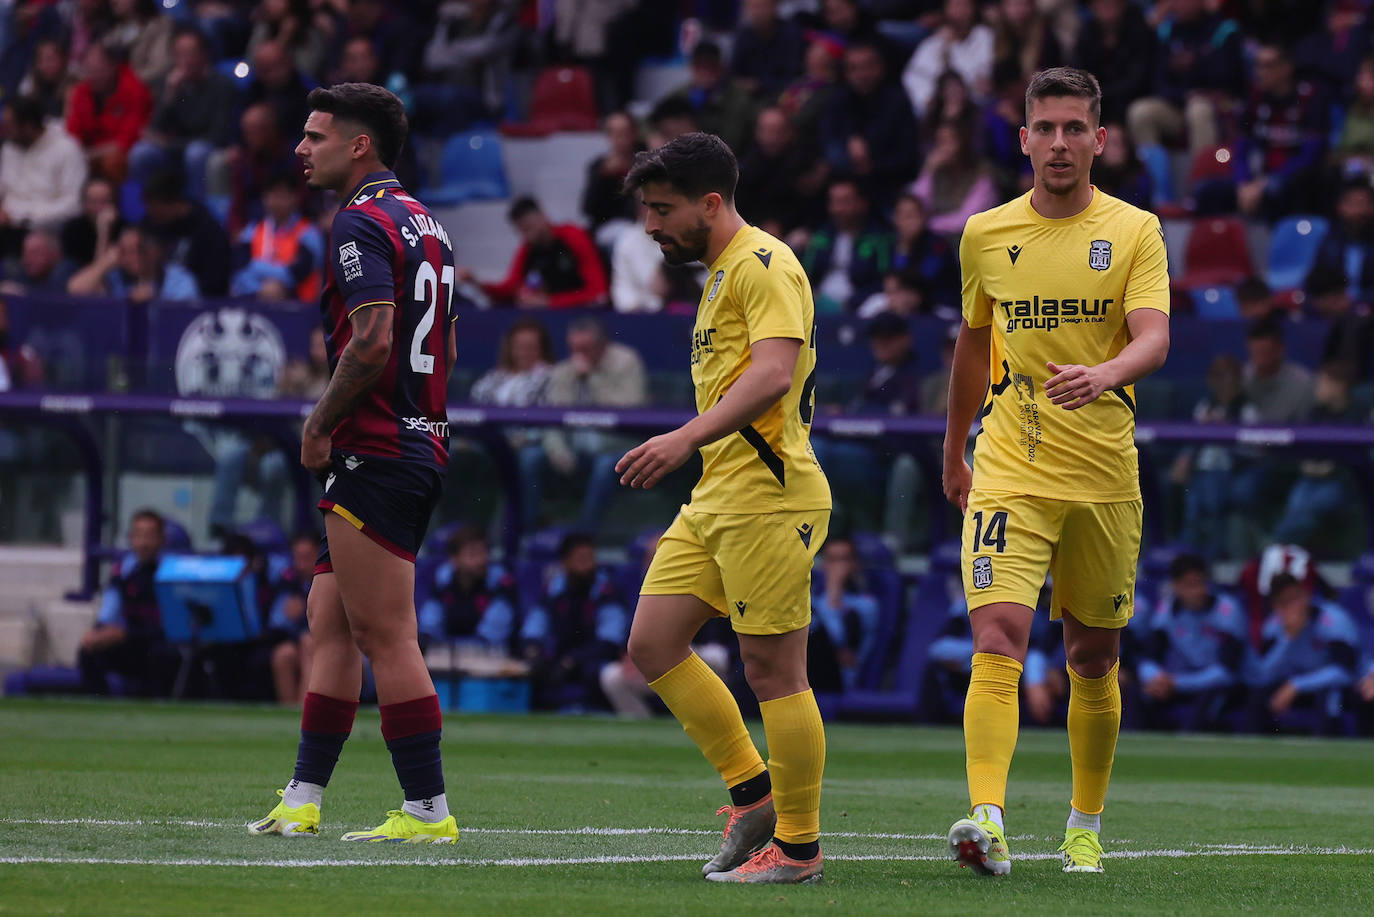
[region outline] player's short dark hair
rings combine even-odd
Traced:
[[[532,196],[521,196],[514,199],[507,209],[507,219],[513,223],[531,212],[542,212],[542,208]]]
[[[1170,579],[1177,580],[1188,574],[1197,573],[1206,577],[1209,571],[1206,561],[1198,555],[1189,553],[1181,553],[1170,562],[1168,572]]]
[[[1077,68],[1067,67],[1055,67],[1039,71],[1033,75],[1026,89],[1025,104],[1028,123],[1030,119],[1030,109],[1033,101],[1054,97],[1070,97],[1086,99],[1088,103],[1089,113],[1095,125],[1100,121],[1101,102],[1102,94],[1099,82],[1091,73]]]
[[[689,199],[698,199],[709,193],[718,193],[727,202],[733,201],[739,174],[738,162],[730,147],[717,135],[700,132],[689,132],[679,136],[655,150],[639,152],[624,180],[624,193],[631,193],[650,183],[666,184]]]
[[[1256,319],[1248,326],[1246,336],[1247,340],[1259,340],[1264,339],[1275,340],[1283,344],[1284,338],[1282,320],[1279,316],[1271,314]]]
[[[36,127],[42,127],[44,122],[44,106],[37,98],[27,95],[21,95],[13,99],[9,104],[15,124]]]
[[[488,539],[482,530],[476,525],[467,524],[460,527],[450,535],[446,542],[446,551],[449,556],[456,555],[469,545],[477,543],[488,545]]]
[[[340,83],[328,88],[316,88],[307,95],[307,103],[312,111],[330,114],[336,118],[356,123],[371,138],[379,160],[389,169],[394,167],[408,134],[408,123],[403,103],[395,94],[382,87],[367,83]]]
[[[583,547],[595,547],[595,539],[589,534],[582,532],[572,532],[565,535],[559,543],[558,556],[560,560],[566,560],[574,551]]]
[[[160,537],[165,534],[165,520],[163,516],[152,508],[145,507],[137,510],[133,513],[130,519],[130,525],[141,520],[145,520],[153,523],[156,527]]]

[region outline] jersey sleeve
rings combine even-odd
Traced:
[[[336,215],[331,231],[329,265],[345,305],[345,311],[350,315],[362,306],[376,304],[395,305],[393,266],[395,251],[392,241],[378,221],[358,208],[345,208]]]
[[[1128,314],[1137,308],[1153,308],[1168,314],[1170,301],[1168,265],[1163,231],[1157,217],[1149,215],[1138,237],[1125,292],[1124,312]]]
[[[959,261],[962,279],[962,315],[969,328],[978,328],[992,324],[992,307],[991,300],[983,290],[976,262],[977,240],[978,234],[973,220],[970,220],[960,240]]]
[[[800,271],[789,272],[780,264],[774,264],[770,267],[746,262],[740,270],[741,275],[736,282],[737,299],[747,328],[749,344],[771,338],[788,338],[805,342],[807,338],[804,311],[804,298],[798,283],[806,281]]]

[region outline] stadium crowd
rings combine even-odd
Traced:
[[[961,305],[957,241],[967,217],[1025,191],[1031,173],[1017,141],[1027,77],[1041,67],[1074,63],[1100,77],[1108,146],[1092,172],[1098,188],[1161,214],[1172,244],[1175,313],[1246,324],[1244,362],[1224,353],[1197,368],[1196,423],[1366,423],[1374,406],[1374,25],[1365,1],[1250,3],[1239,0],[680,0],[432,0],[395,5],[376,0],[14,0],[0,16],[0,292],[151,301],[244,298],[313,310],[334,202],[307,192],[293,151],[311,86],[358,80],[386,85],[405,99],[415,133],[395,171],[419,197],[443,183],[438,157],[448,138],[486,124],[525,138],[560,130],[602,130],[605,150],[586,165],[578,222],[555,222],[538,199],[515,197],[506,211],[521,243],[508,265],[463,264],[463,232],[454,232],[465,307],[513,310],[495,365],[456,395],[483,404],[635,407],[651,403],[645,355],[613,339],[605,313],[691,312],[701,291],[701,269],[667,267],[618,188],[635,152],[696,128],[720,134],[740,155],[740,212],[796,249],[813,283],[818,312],[864,321],[874,366],[862,387],[832,393],[820,410],[940,415],[949,365],[919,365],[910,340],[915,315],[956,323]],[[1173,562],[1154,571],[1159,594],[1141,596],[1129,674],[1147,724],[1261,726],[1305,703],[1325,728],[1357,708],[1369,727],[1374,671],[1364,596],[1338,596],[1291,563],[1236,599],[1208,581],[1208,560],[1255,556],[1272,543],[1330,553],[1331,531],[1346,525],[1361,486],[1347,467],[1327,459],[1281,460],[1258,450],[1206,445],[1173,454],[1167,473],[1179,520]],[[635,577],[599,567],[588,543],[571,537],[557,553],[559,572],[537,588],[508,581],[527,557],[486,564],[482,533],[463,530],[417,598],[429,641],[473,641],[527,663],[537,704],[645,707],[623,652]],[[833,537],[816,576],[813,676],[835,692],[856,688],[874,653],[890,651],[855,543]],[[609,467],[627,443],[605,432],[512,429],[528,530],[550,523],[544,492],[582,482],[574,530],[593,533],[616,493]],[[239,662],[283,701],[297,698],[310,653],[298,602],[304,574],[290,551],[259,562],[266,642]],[[151,535],[136,533],[81,655],[83,682],[93,691],[156,639],[144,592]],[[912,546],[919,463],[906,451],[816,440],[839,498],[884,480],[882,529],[891,546]],[[931,645],[924,716],[949,717],[968,656],[958,608]],[[282,472],[241,439],[217,456],[217,532],[233,532],[232,495],[244,479],[278,480]],[[0,390],[44,385],[43,354],[9,337],[0,303]],[[328,377],[318,339],[281,379],[282,396],[315,397]],[[1037,721],[1053,717],[1064,687],[1051,658],[1028,683],[1026,704]],[[1318,361],[1306,366],[1288,357],[1284,341],[1298,325],[1324,329]],[[642,75],[677,63],[682,84],[642,97]],[[564,341],[552,339],[545,310],[578,310]],[[161,662],[134,682],[159,693],[170,676]]]

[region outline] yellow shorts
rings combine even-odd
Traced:
[[[1035,608],[1048,571],[1053,581],[1051,620],[1060,619],[1065,611],[1087,626],[1123,628],[1132,617],[1136,575],[1142,532],[1142,501],[1108,503],[1073,502],[1004,492],[974,490],[970,495],[961,538],[961,567],[965,594],[969,610],[997,602],[1012,602]]]
[[[669,595],[688,594],[696,596],[730,619],[733,629],[738,633],[760,635],[786,633],[809,626],[811,572],[815,556],[827,536],[830,509],[755,514],[700,514],[685,504],[661,539],[640,591],[645,595]]]

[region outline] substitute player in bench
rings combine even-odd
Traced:
[[[404,793],[404,804],[376,828],[344,834],[351,841],[453,842],[457,826],[447,808],[440,752],[441,716],[437,697],[418,644],[414,596],[414,560],[440,492],[448,459],[447,381],[457,355],[451,326],[454,260],[450,239],[422,204],[407,194],[390,170],[407,135],[403,104],[392,93],[371,84],[347,83],[309,93],[310,112],[298,150],[310,186],[338,192],[343,202],[330,231],[330,261],[321,306],[331,369],[330,383],[304,425],[301,461],[322,480],[325,535],[306,607],[316,652],[304,705],[297,764],[279,805],[249,828],[254,834],[317,835],[322,795],[353,722],[360,694],[363,654],[371,661],[380,706],[381,728]]]
[[[827,533],[831,503],[829,487],[809,445],[815,374],[814,307],[809,282],[793,252],[779,240],[745,223],[732,204],[739,171],[733,153],[717,136],[690,132],[651,152],[639,154],[626,179],[626,190],[638,191],[646,210],[645,230],[659,243],[669,264],[703,261],[710,269],[697,312],[690,362],[699,415],[678,429],[647,441],[626,454],[615,467],[627,486],[649,488],[700,449],[704,463],[700,482],[663,537],[645,577],[629,638],[629,656],[725,781],[730,793],[729,818],[720,851],[702,870],[709,880],[757,883],[800,883],[820,880],[819,802],[826,743],[822,721],[807,679],[806,652],[810,615],[810,570]],[[737,635],[748,681],[760,702],[770,758],[765,767],[726,685],[689,647],[702,624],[718,615],[728,617]]]
[[[1003,823],[1007,777],[1018,734],[1018,687],[1036,600],[1048,571],[1053,578],[1052,618],[1062,618],[1070,684],[1068,729],[1072,766],[1071,808],[1062,851],[1065,872],[1101,872],[1100,822],[1122,713],[1117,677],[1120,632],[1132,616],[1142,518],[1136,447],[1133,383],[1162,366],[1167,355],[1169,287],[1163,234],[1156,217],[1108,196],[1089,184],[1092,161],[1103,149],[1106,131],[1099,125],[1100,89],[1095,78],[1079,69],[1057,68],[1036,73],[1028,86],[1021,144],[1034,170],[1034,189],[1014,201],[970,218],[962,236],[963,314],[951,375],[944,466],[944,494],[964,512],[961,566],[973,631],[974,653],[964,721],[971,817],[954,822],[948,837],[952,856],[981,874],[1006,875],[1012,868]],[[983,419],[972,470],[964,458],[974,415]]]

